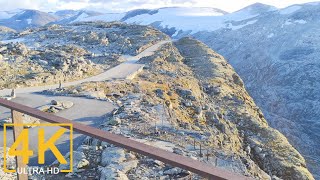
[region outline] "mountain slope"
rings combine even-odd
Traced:
[[[67,24],[76,22],[80,22],[83,19],[89,18],[93,16],[98,16],[102,14],[102,13],[97,12],[93,11],[78,10],[80,11],[59,11],[54,14],[58,16],[62,19],[52,23],[57,24]]]
[[[222,28],[226,28],[237,29],[250,24],[254,23],[253,18],[261,14],[276,10],[275,7],[257,3],[243,9],[233,13],[228,13],[222,10],[214,8],[202,8],[192,7],[194,8],[177,7],[163,8],[152,10],[145,9],[135,10],[126,13],[112,14],[105,14],[100,16],[86,17],[81,18],[76,21],[94,21],[98,20],[107,21],[123,21],[129,23],[134,23],[144,25],[152,25],[157,28],[162,30],[168,34],[179,37],[186,35],[186,34],[195,33],[199,31],[213,31]]]
[[[176,42],[164,44],[154,55],[140,59],[137,63],[145,65],[144,69],[130,80],[111,81],[88,83],[66,88],[62,91],[52,90],[53,95],[84,96],[89,93],[94,94],[96,99],[112,101],[118,107],[106,117],[106,121],[100,126],[103,130],[124,135],[129,138],[199,160],[214,166],[238,173],[256,179],[313,179],[306,167],[304,158],[290,145],[285,137],[275,129],[269,127],[262,113],[247,92],[241,79],[224,58],[199,41],[189,38],[184,38]],[[115,179],[122,179],[116,177],[127,177],[131,179],[139,179],[143,178],[152,179],[164,179],[189,178],[191,173],[153,160],[147,157],[142,157],[133,153],[128,152],[130,159],[117,158],[107,164],[103,163],[99,164],[99,174],[103,177],[109,177]],[[107,155],[112,146],[95,139],[88,138],[87,142],[92,142],[106,147],[100,155],[103,162],[107,162]],[[121,167],[126,165],[128,161],[136,161],[129,171]],[[115,154],[122,157],[123,152],[122,148],[117,148]],[[196,175],[191,175],[194,179],[202,179]],[[202,148],[199,153],[200,144]]]
[[[53,22],[57,20],[58,19],[56,16],[43,12],[35,10],[24,10],[20,12],[12,17],[8,19],[6,19],[0,20],[0,25],[6,26],[13,29],[18,30],[23,30],[27,28],[30,28],[43,26],[51,22]]]
[[[4,19],[8,19],[21,12],[22,11],[24,10],[22,9],[17,9],[13,10],[5,11],[0,11],[0,20]]]
[[[271,6],[257,3],[230,14],[201,16],[193,15],[188,16],[186,12],[179,8],[166,8],[153,11],[139,11],[125,18],[124,14],[105,20],[123,20],[129,23],[151,25],[176,38],[190,35],[202,41],[226,57],[243,79],[249,92],[266,115],[271,125],[285,134],[289,140],[306,158],[309,166],[314,174],[319,174],[320,157],[319,136],[320,125],[319,121],[320,113],[320,97],[316,90],[320,88],[317,78],[320,72],[318,57],[319,48],[319,21],[320,3],[311,3],[296,5],[281,9],[277,9]]]
[[[245,81],[248,90],[258,104],[263,110],[272,126],[278,129],[286,135],[290,141],[306,158],[313,173],[319,175],[320,156],[320,135],[319,137],[320,125],[319,121],[320,113],[320,97],[318,91],[320,84],[317,77],[320,75],[319,52],[319,22],[318,18],[320,10],[320,5],[315,5],[308,4],[304,5],[296,5],[259,17],[256,23],[238,30],[228,31],[221,30],[213,32],[200,32],[193,35],[228,58],[230,62]]]
[[[265,172],[273,174],[284,179],[312,179],[311,174],[307,171],[305,163],[301,155],[290,145],[285,137],[278,131],[269,127],[262,113],[244,88],[244,84],[240,78],[221,56],[218,55],[198,41],[185,38],[176,43],[180,52],[185,58],[185,62],[193,71],[196,77],[200,79],[200,83],[204,88],[209,87],[209,89],[213,87],[218,88],[220,91],[208,97],[211,101],[215,102],[220,98],[224,100],[219,105],[219,110],[215,110],[215,112],[221,112],[222,109],[226,109],[226,114],[223,115],[225,120],[235,125],[239,132],[244,134],[243,139],[244,144],[248,143],[249,146],[256,151],[253,155],[253,158]],[[198,56],[203,54],[207,54],[204,56],[211,57],[210,61],[200,56]],[[261,147],[266,157],[257,151]],[[299,165],[302,161],[304,165]],[[246,145],[242,145],[244,148]]]

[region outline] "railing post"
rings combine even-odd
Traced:
[[[17,111],[13,110],[11,110],[12,118],[13,123],[16,124],[23,124],[23,114]],[[22,126],[14,126],[13,129],[13,133],[14,140],[15,142],[19,135],[22,131],[24,127]],[[21,156],[16,156],[16,168],[18,172],[18,168],[22,168],[23,169],[27,167],[23,162]],[[18,174],[17,172],[17,176],[18,180],[28,180],[28,174],[22,174],[24,173]],[[17,148],[17,150],[21,150],[22,148],[22,144],[20,144]],[[24,172],[23,170],[22,172]]]

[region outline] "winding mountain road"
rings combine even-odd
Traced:
[[[75,104],[72,108],[58,112],[56,115],[92,126],[98,126],[104,119],[104,115],[112,111],[115,107],[112,103],[105,101],[76,97],[53,96],[35,93],[50,89],[55,89],[60,85],[56,84],[54,85],[19,88],[15,90],[17,97],[11,100],[12,101],[32,107],[36,108],[48,104],[53,100],[64,100],[71,101]],[[95,82],[116,79],[130,79],[138,72],[142,69],[144,65],[135,63],[141,58],[152,55],[158,48],[169,41],[161,41],[144,50],[144,51],[135,56],[124,55],[123,57],[126,61],[121,64],[110,69],[98,75],[80,80],[71,82],[64,83],[63,87],[77,85],[86,82]],[[59,150],[65,155],[69,150],[69,136],[66,134],[59,139],[56,144]],[[84,139],[84,136],[80,134],[74,133],[74,148],[78,147]],[[0,107],[0,120],[11,116],[10,110],[2,107]],[[29,139],[38,139],[38,127],[29,129]],[[57,128],[47,127],[40,127],[45,129],[46,137],[49,137],[56,132]],[[36,156],[37,154],[38,145],[36,141],[30,141],[30,149],[33,150]],[[51,152],[47,152],[46,157],[46,164],[52,163],[55,159]],[[13,138],[9,129],[7,137],[7,145],[9,146],[13,143]],[[7,96],[11,94],[11,89],[5,89],[0,91],[0,96]],[[37,161],[35,155],[30,161],[30,165],[36,165]],[[0,137],[3,137],[3,130],[0,128]],[[0,138],[0,146],[3,146],[3,138]]]

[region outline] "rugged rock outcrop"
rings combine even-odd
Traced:
[[[248,91],[265,114],[271,126],[277,129],[285,135],[288,139],[306,158],[308,166],[316,176],[316,180],[320,178],[319,167],[320,169],[320,140],[319,136],[320,126],[319,120],[320,114],[320,97],[318,91],[320,87],[318,78],[320,70],[319,59],[318,33],[319,25],[317,17],[320,15],[320,3],[309,3],[301,5],[295,5],[273,12],[268,13],[254,18],[255,23],[235,30],[229,30],[221,29],[214,32],[200,32],[193,35],[195,37],[217,51],[228,59],[230,63],[240,75],[244,81]]]
[[[278,131],[269,126],[263,114],[246,91],[242,80],[224,58],[197,40],[184,38],[176,42],[166,44],[152,56],[143,58],[138,62],[145,64],[144,70],[132,80],[115,81],[95,83],[94,88],[92,83],[87,83],[74,87],[65,88],[65,94],[81,94],[81,92],[98,90],[102,92],[100,99],[107,99],[117,104],[118,108],[106,117],[106,122],[100,126],[103,130],[123,135],[129,138],[159,147],[175,153],[197,159],[206,163],[257,179],[314,179],[307,169],[304,159],[295,148],[290,145],[285,137]],[[125,153],[130,155],[130,158],[126,157],[121,149],[94,139],[88,138],[85,144],[93,147],[100,152],[99,170],[101,179],[112,174],[116,179],[158,178],[167,178],[190,177],[192,173],[162,163],[137,154]],[[105,151],[113,152],[108,155]],[[193,175],[195,179],[201,178]]]
[[[284,179],[312,179],[312,175],[307,170],[304,158],[290,145],[285,137],[279,132],[273,128],[269,127],[261,111],[255,104],[253,100],[246,91],[242,81],[227,62],[220,56],[198,41],[185,38],[176,43],[179,50],[185,59],[184,63],[188,65],[192,70],[202,86],[214,86],[219,88],[222,92],[207,98],[213,101],[222,100],[218,105],[220,109],[228,109],[221,118],[213,119],[214,122],[224,130],[228,127],[235,127],[242,136],[242,138],[238,141],[242,142],[242,147],[249,146],[252,150],[252,157],[259,165],[265,171],[270,174],[276,175]],[[232,134],[237,132],[230,130]],[[231,124],[222,125],[227,122]]]
[[[5,75],[0,77],[0,88],[13,88],[17,86],[34,86],[46,84],[53,84],[80,79],[98,74],[118,64],[122,61],[120,55],[135,55],[157,42],[168,38],[166,35],[150,27],[113,22],[113,23],[86,22],[63,26],[57,25],[52,25],[39,28],[26,30],[18,33],[13,32],[4,36],[0,35],[4,39],[0,45],[0,74]]]
[[[320,69],[319,62],[319,30],[320,2],[311,2],[313,3],[297,4],[280,9],[266,4],[256,3],[237,11],[230,13],[225,13],[218,10],[197,7],[191,8],[163,8],[151,10],[144,9],[136,10],[112,16],[111,20],[119,20],[129,23],[135,23],[143,25],[151,25],[161,30],[175,39],[190,35],[203,42],[227,58],[229,62],[244,81],[247,89],[266,116],[270,125],[286,135],[288,139],[306,158],[308,166],[316,177],[320,180],[320,139],[319,135],[320,127],[319,119],[320,115],[319,91],[320,85],[318,79]],[[110,16],[105,15],[98,20],[110,21]],[[87,18],[77,19],[84,22]]]

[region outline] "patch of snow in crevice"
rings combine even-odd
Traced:
[[[194,17],[199,16],[223,16],[224,14],[215,10],[211,8],[192,8],[184,7],[181,7],[177,8],[165,8],[158,10],[161,11],[165,11],[170,14],[172,15],[179,16],[187,17],[190,16]]]
[[[92,16],[88,17],[78,20],[79,21],[104,21],[108,22],[113,21],[120,21],[125,15],[125,13],[107,13],[109,14],[105,14],[96,16]]]
[[[227,28],[231,28],[233,30],[237,30],[242,28],[248,25],[249,25],[253,24],[257,22],[257,20],[251,20],[253,21],[249,21],[242,25],[234,26],[232,25]]]
[[[295,6],[291,6],[280,10],[279,13],[283,15],[286,15],[291,14],[300,9],[301,9],[301,6],[293,5]]]
[[[172,34],[173,37],[178,35],[179,33],[179,31],[177,29],[173,35]]]
[[[293,22],[300,24],[306,24],[308,22],[304,20],[296,20]]]
[[[267,38],[271,38],[274,37],[275,34],[274,33],[270,33],[267,37]]]
[[[308,22],[304,20],[298,20],[292,21],[291,19],[287,19],[289,20],[285,20],[287,21],[283,24],[286,25],[299,24],[305,24]]]
[[[30,24],[32,23],[32,19],[27,19],[27,23]]]

